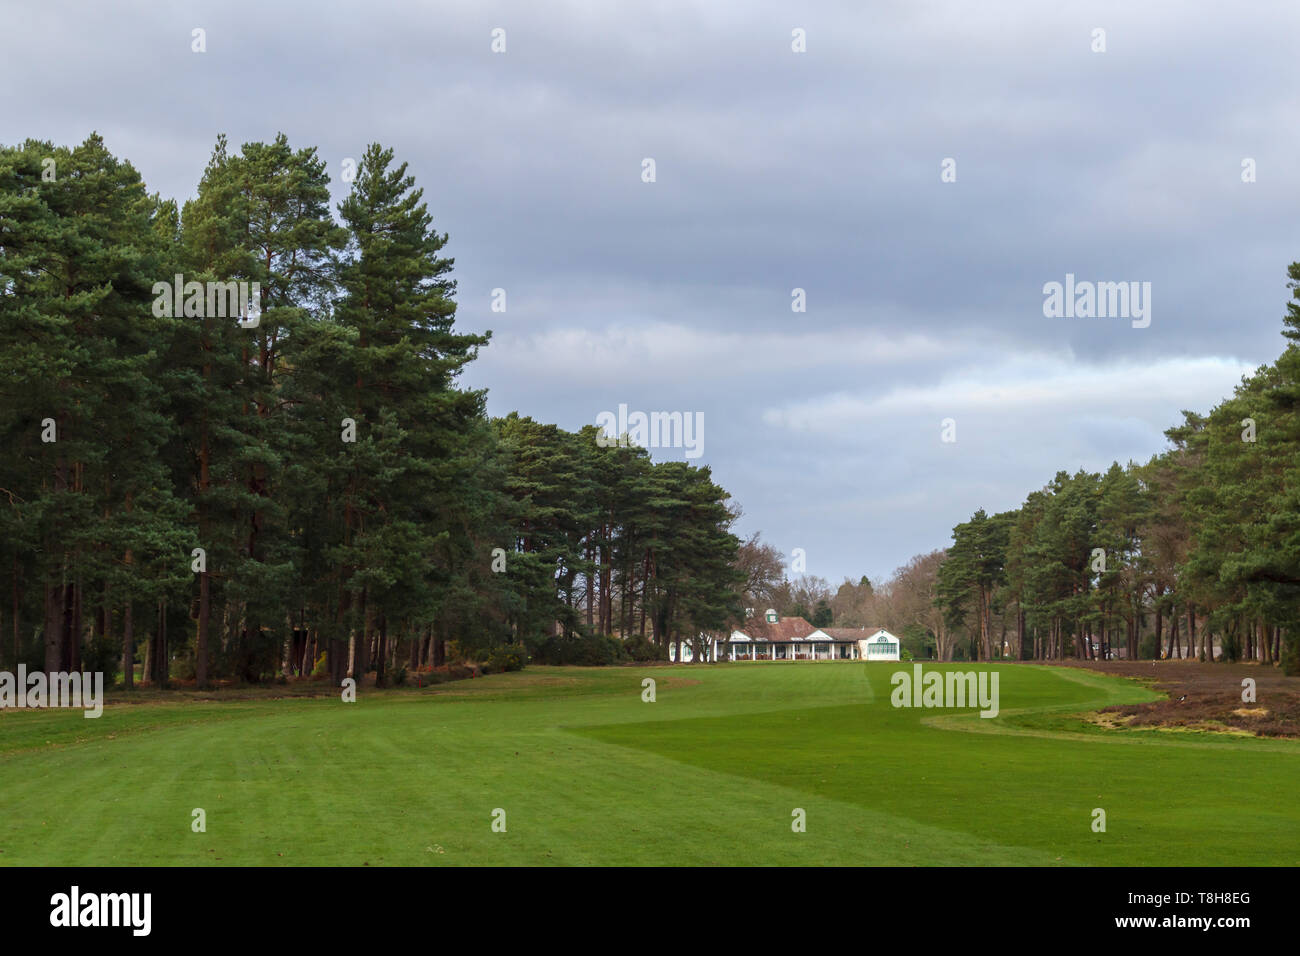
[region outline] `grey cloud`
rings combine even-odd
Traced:
[[[491,388],[490,406],[577,427],[622,400],[643,408],[705,411],[706,460],[745,506],[747,527],[761,527],[781,548],[806,547],[812,574],[881,576],[916,552],[944,545],[950,528],[976,507],[1009,508],[1060,469],[1150,455],[1179,407],[1206,407],[1229,388],[1236,368],[1271,360],[1280,350],[1285,266],[1293,260],[1300,144],[1287,85],[1300,9],[1278,2],[1237,9],[1216,4],[828,3],[806,11],[773,2],[555,3],[79,3],[5,4],[4,59],[13,82],[0,91],[0,142],[32,137],[76,142],[95,128],[164,195],[191,196],[218,131],[236,144],[285,131],[296,145],[317,144],[336,178],[341,161],[379,139],[410,163],[457,263],[462,323],[497,335],[466,381]],[[1089,369],[1106,380],[1114,399],[1050,430],[981,454],[977,439],[1030,412],[1013,401],[966,413],[957,450],[929,447],[935,411],[920,400],[983,374],[1028,378],[1045,355],[1069,391]],[[1040,288],[1072,271],[1081,278],[1152,281],[1153,325],[1136,331],[1120,320],[1045,320]],[[793,428],[796,416],[911,392],[918,408],[844,420],[832,429]],[[508,289],[509,312],[491,314],[487,297],[496,286]],[[489,30],[506,27],[509,53],[491,55]],[[791,28],[807,29],[809,53],[789,52]],[[790,313],[790,289],[807,289],[808,313]],[[207,29],[208,53],[190,53],[191,28]],[[1241,184],[1239,162],[1256,158],[1259,182]],[[658,183],[639,181],[643,156],[657,159]],[[1089,52],[1089,32],[1107,29],[1108,53]],[[958,182],[938,181],[943,158],[958,160]]]

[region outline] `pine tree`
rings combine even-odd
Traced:
[[[338,550],[344,602],[359,609],[360,647],[367,645],[372,620],[382,628],[376,658],[378,680],[383,681],[387,622],[445,612],[448,602],[415,600],[427,588],[443,592],[464,581],[470,565],[486,561],[487,555],[469,553],[471,537],[455,519],[457,497],[480,483],[475,470],[482,458],[484,394],[457,388],[456,378],[489,337],[454,330],[454,282],[448,277],[454,261],[440,255],[448,237],[435,231],[422,193],[404,164],[393,165],[393,151],[372,143],[363,156],[350,194],[338,207],[349,236],[348,258],[338,273],[343,293],[335,320],[354,337],[340,362],[346,384],[338,393],[359,431],[356,443],[335,443],[332,468],[343,504],[343,539]],[[435,553],[443,557],[442,580],[437,581],[429,560]]]

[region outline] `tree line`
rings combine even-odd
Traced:
[[[1206,661],[1256,660],[1300,672],[1300,262],[1288,267],[1290,298],[1284,320],[1285,350],[1274,363],[1260,367],[1206,415],[1184,410],[1182,422],[1165,431],[1170,447],[1145,463],[1112,464],[1104,473],[1062,471],[1014,510],[989,515],[983,508],[954,528],[948,548],[916,556],[881,584],[847,578],[836,588],[816,576],[788,577],[783,555],[754,536],[741,547],[741,565],[748,570],[747,604],[768,602],[783,615],[801,616],[818,626],[884,626],[897,633],[914,656],[940,659],[1197,658]]]
[[[293,148],[283,135],[234,150],[219,136],[194,197],[182,204],[148,192],[138,172],[94,135],[75,148],[34,141],[0,148],[0,390],[0,574],[10,580],[0,607],[0,659],[47,671],[100,670],[164,687],[169,679],[265,681],[282,675],[374,675],[381,684],[403,667],[439,667],[455,656],[481,659],[508,645],[560,659],[569,643],[604,639],[631,642],[649,657],[735,616],[740,599],[735,506],[705,466],[651,461],[643,448],[598,442],[594,425],[572,432],[519,415],[488,418],[485,391],[462,387],[458,378],[491,337],[457,329],[453,261],[407,166],[378,143],[364,151],[346,197],[331,211],[326,165],[313,147]]]
[[[1300,673],[1300,346],[1300,265],[1289,266],[1291,297],[1284,320],[1285,349],[1277,360],[1244,377],[1231,395],[1204,415],[1184,410],[1183,421],[1164,432],[1171,446],[1143,464],[1112,465],[1105,473],[1059,472],[1045,488],[1032,492],[1018,509],[991,515],[982,510],[957,526],[938,575],[936,600],[948,624],[968,634],[972,657],[1105,659],[1121,650],[1126,658],[1191,657],[1207,661],[1248,659],[1281,664],[1288,674]]]

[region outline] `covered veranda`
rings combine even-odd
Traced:
[[[859,660],[859,649],[856,641],[811,640],[795,639],[787,641],[755,641],[744,635],[734,634],[728,643],[724,659],[733,661],[752,660]]]

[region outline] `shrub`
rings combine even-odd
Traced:
[[[648,639],[638,635],[627,639],[623,643],[623,647],[631,660],[638,663],[668,660],[668,649],[656,644]]]
[[[506,644],[493,649],[483,667],[483,673],[506,672],[523,670],[528,660],[528,655],[525,647],[521,644]]]
[[[592,634],[588,635],[577,635],[567,638],[556,636],[549,637],[537,646],[532,656],[535,663],[559,665],[597,666],[629,662],[631,658],[622,641],[609,635]]]
[[[431,686],[458,680],[467,679],[477,675],[474,669],[461,663],[454,663],[434,668],[425,668],[417,671],[417,679],[419,686]]]
[[[1300,634],[1295,633],[1293,628],[1288,628],[1288,632],[1283,641],[1281,660],[1281,665],[1283,673],[1288,676],[1300,676]]]

